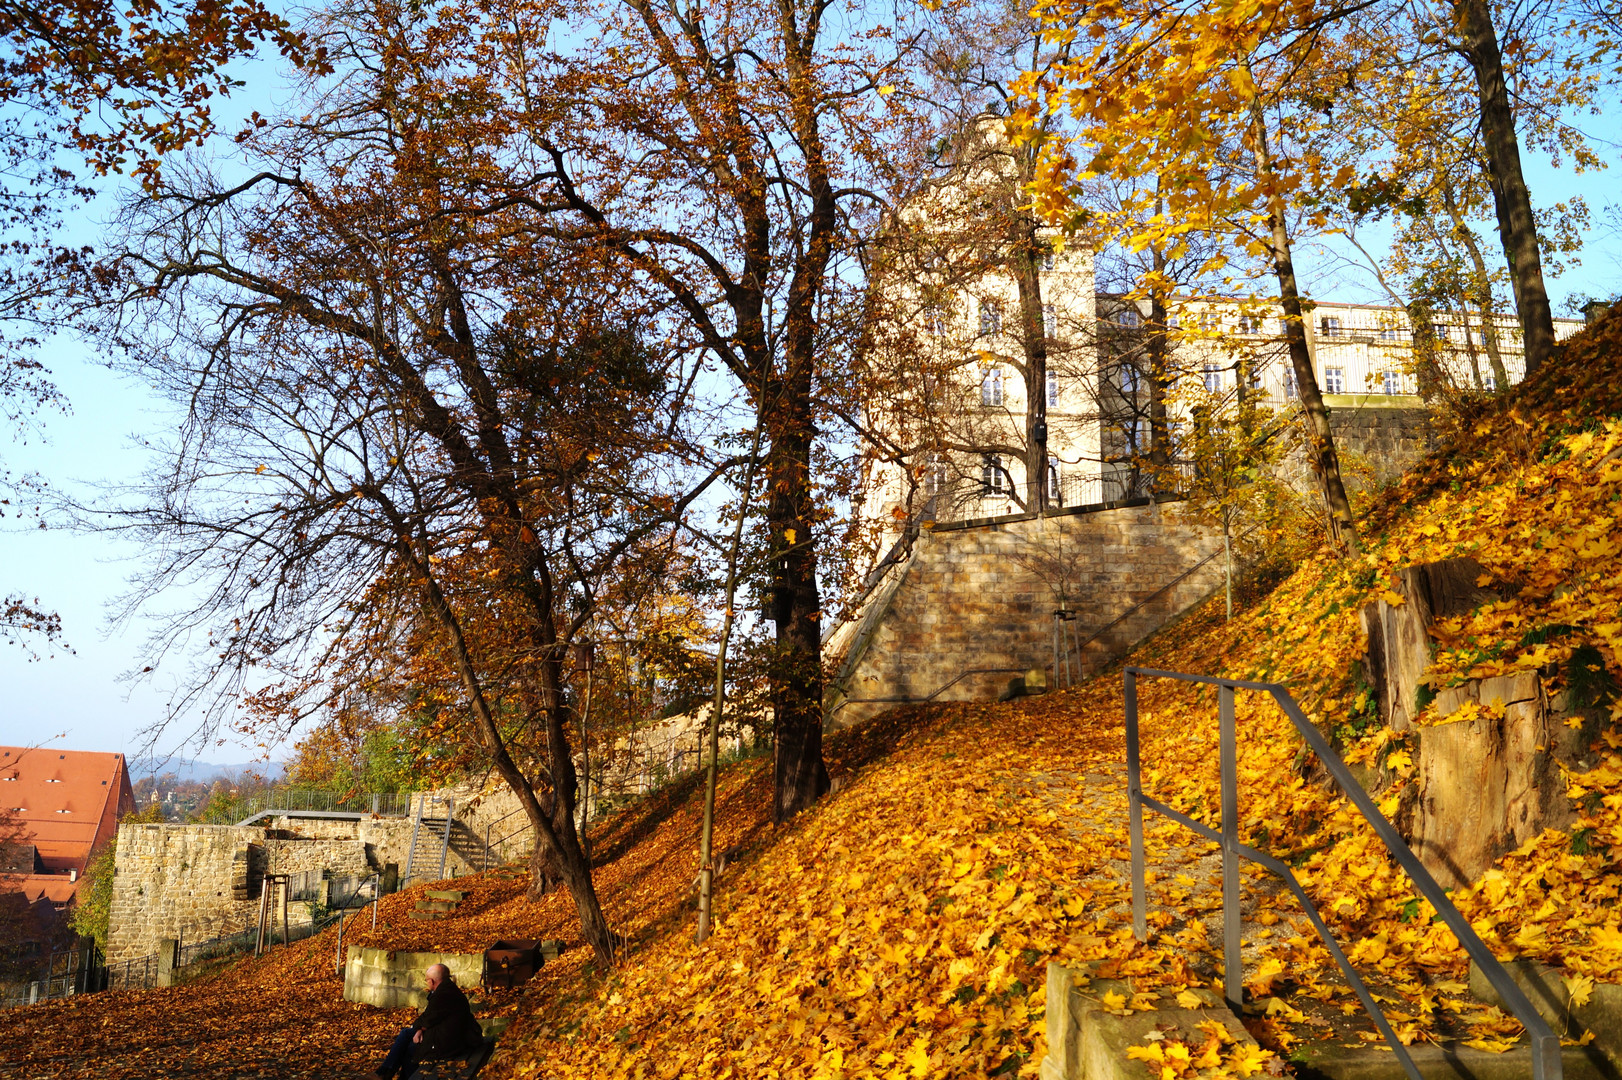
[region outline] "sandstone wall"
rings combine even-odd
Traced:
[[[899,577],[877,588],[852,623],[863,628],[831,637],[847,655],[830,700],[829,726],[846,726],[891,706],[872,698],[921,699],[940,691],[935,700],[983,700],[992,698],[1018,671],[1053,668],[1053,614],[1063,595],[1065,607],[1074,612],[1082,675],[1094,673],[1222,584],[1221,535],[1188,520],[1173,502],[941,528],[920,533],[909,560],[890,572]]]
[[[409,844],[410,821],[341,822],[279,817],[250,826],[183,824],[127,824],[119,827],[107,950],[109,963],[150,955],[161,938],[194,942],[241,931],[257,919],[262,880],[266,874],[330,871],[335,876],[371,874],[386,861],[405,862],[399,836],[403,824],[405,840]],[[292,923],[308,922],[308,908],[301,902],[289,903],[288,914]],[[384,854],[398,848],[400,856],[379,859],[378,843]]]
[[[343,996],[345,1000],[387,1008],[411,1007],[421,1009],[426,1005],[427,992],[424,978],[427,967],[437,963],[446,965],[457,986],[468,989],[481,985],[483,970],[483,953],[419,952],[395,952],[382,949],[348,946],[345,966]]]
[[[1379,403],[1393,400],[1382,395],[1325,395],[1337,451],[1343,460],[1344,481],[1351,487],[1380,486],[1397,478],[1420,458],[1432,444],[1427,422],[1428,413],[1416,397],[1395,399],[1409,404],[1385,406]],[[1300,445],[1295,445],[1285,457],[1282,467],[1286,479],[1301,490],[1315,490],[1315,482]]]

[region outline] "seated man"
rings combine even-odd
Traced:
[[[435,964],[426,969],[425,980],[429,992],[426,1006],[412,1025],[401,1030],[382,1064],[371,1076],[380,1080],[408,1080],[423,1060],[457,1057],[481,1043],[484,1035],[462,991],[457,987],[444,964]]]

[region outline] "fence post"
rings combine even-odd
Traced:
[[[171,987],[174,982],[174,971],[179,965],[178,949],[180,942],[176,939],[160,939],[157,943],[157,964],[156,981],[158,987]]]
[[[1238,859],[1238,831],[1236,737],[1234,688],[1223,684],[1219,689],[1221,832],[1225,963],[1224,982],[1224,998],[1235,1015],[1241,1015],[1243,996],[1240,893]]]
[[[1136,681],[1136,674],[1129,670],[1124,673],[1123,693],[1125,708],[1132,902],[1134,934],[1139,942],[1147,940],[1146,905],[1146,866],[1141,798],[1141,776]]]

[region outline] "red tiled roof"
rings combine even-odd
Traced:
[[[58,903],[72,896],[77,883],[68,881],[72,869],[82,873],[94,850],[115,833],[120,816],[134,809],[134,799],[123,754],[0,746],[0,810],[15,815],[22,825],[22,839],[33,844],[47,875],[30,875],[20,880],[31,897],[42,890]],[[20,879],[12,878],[5,885],[13,888]]]
[[[56,905],[65,904],[73,898],[82,879],[70,880],[68,875],[30,875],[25,877],[9,879],[4,884],[9,888],[16,888],[23,893],[26,899],[31,903],[43,898]]]

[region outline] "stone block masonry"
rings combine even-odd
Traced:
[[[424,976],[428,967],[438,962],[448,968],[455,983],[465,989],[479,986],[483,975],[483,953],[417,952],[397,952],[375,948],[351,946],[347,949],[343,996],[345,1000],[387,1008],[413,1007],[420,1009],[426,1004],[427,991]]]
[[[1176,503],[1152,503],[1035,518],[1026,517],[922,531],[908,560],[889,571],[893,579],[875,588],[855,618],[830,637],[830,651],[846,657],[829,698],[829,726],[844,727],[890,707],[891,702],[862,699],[991,700],[1011,677],[1031,667],[1052,672],[1054,610],[1062,605],[1076,614],[1082,675],[1099,671],[1170,620],[1222,586],[1221,534],[1189,520]]]
[[[410,823],[397,821],[327,822],[277,818],[268,823],[245,826],[182,824],[126,824],[119,827],[109,923],[108,961],[115,962],[153,954],[160,939],[194,942],[240,931],[257,916],[261,884],[266,873],[300,873],[328,870],[335,875],[369,875],[388,861],[404,861],[399,834],[403,830],[408,844]],[[308,921],[308,911],[301,902],[289,905],[290,921]]]

